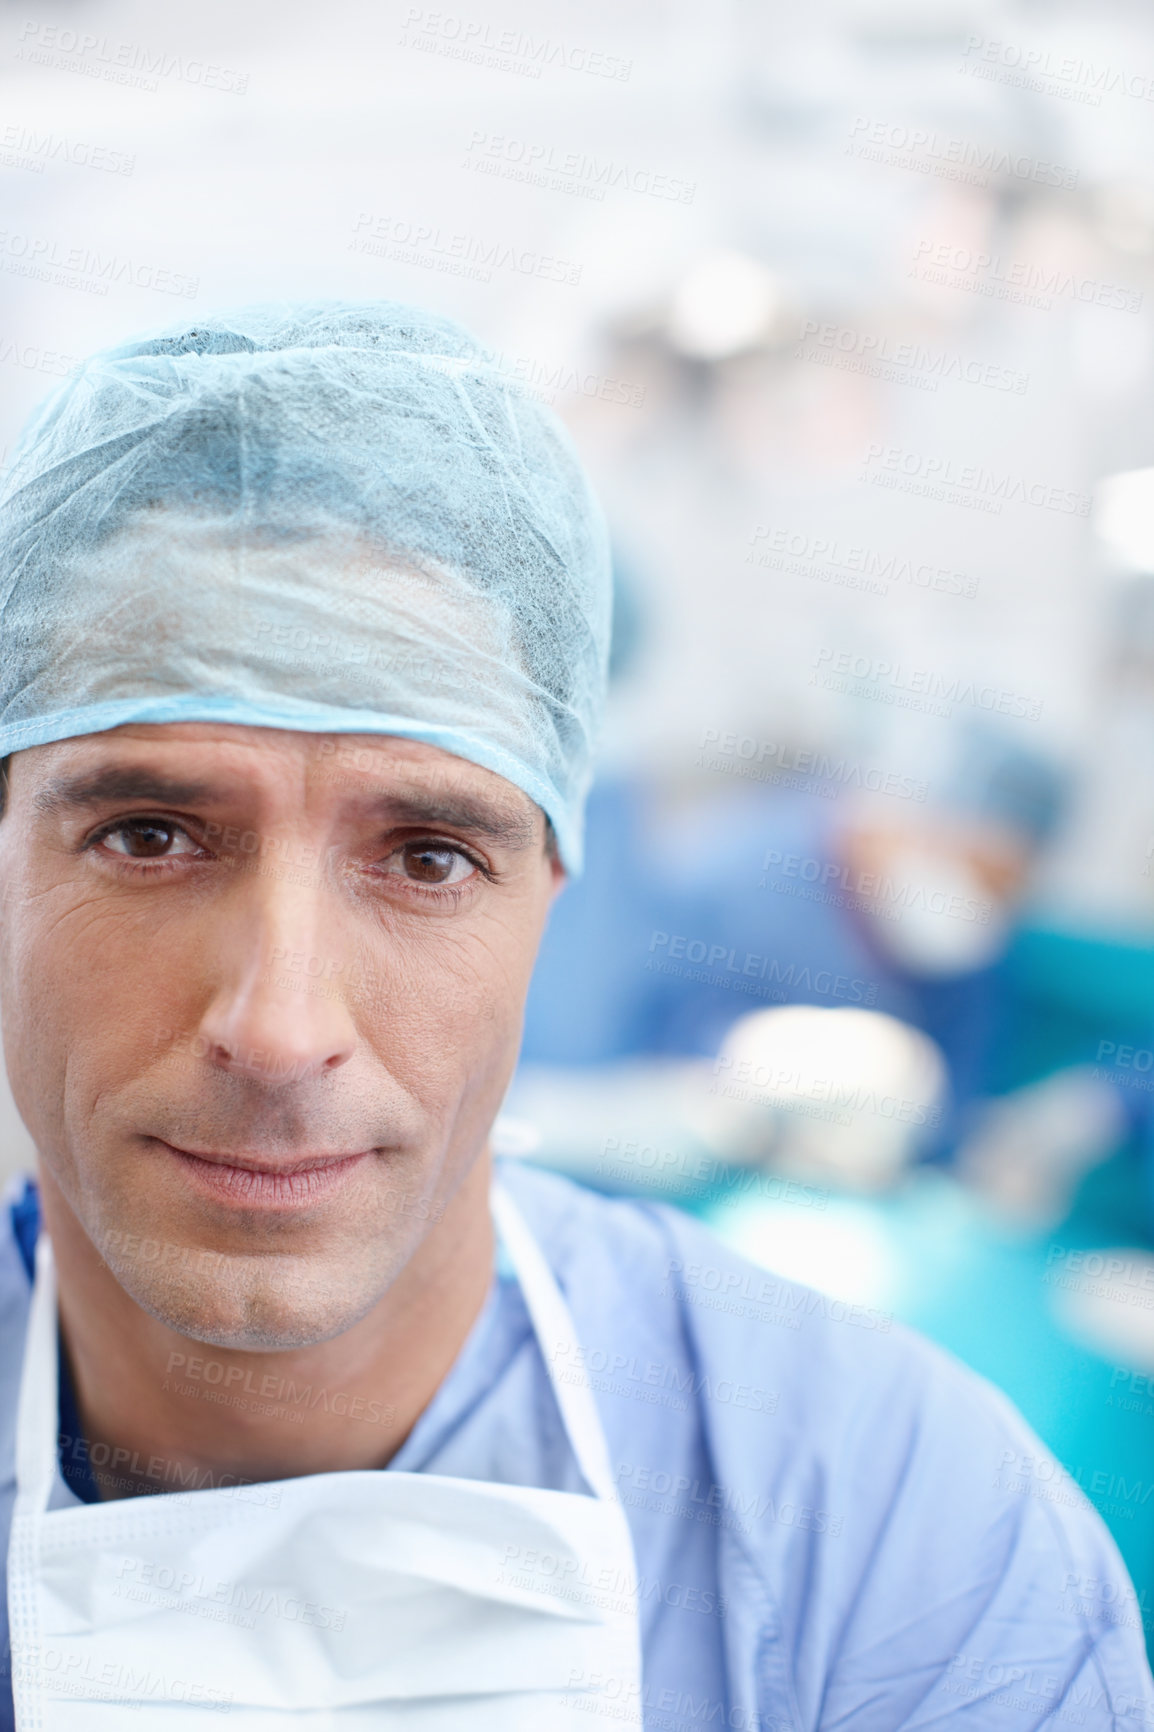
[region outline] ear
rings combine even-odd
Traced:
[[[551,885],[549,897],[550,905],[554,902],[568,880],[568,876],[562,864],[557,856],[553,855],[550,859],[551,877]]]

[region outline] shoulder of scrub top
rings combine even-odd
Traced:
[[[1009,1405],[991,1385],[879,1307],[839,1300],[747,1260],[696,1218],[666,1203],[606,1196],[551,1172],[503,1159],[497,1171],[521,1206],[563,1290],[579,1331],[583,1321],[595,1331],[597,1347],[604,1347],[607,1329],[638,1352],[645,1346],[670,1348],[697,1361],[699,1369],[692,1392],[703,1406],[776,1432],[821,1426],[810,1446],[837,1447],[862,1426],[863,1402],[878,1401],[895,1421],[943,1383],[964,1401],[1002,1410]],[[751,1402],[744,1393],[755,1383],[768,1399]]]
[[[690,1413],[663,1415],[661,1432],[648,1434],[643,1481],[622,1443],[642,1432],[637,1402],[599,1394],[619,1484],[629,1505],[633,1489],[671,1490],[651,1472],[663,1438],[691,1420],[701,1429],[711,1484],[683,1491],[682,1502],[714,1501],[720,1544],[741,1554],[798,1644],[849,1625],[880,1655],[904,1620],[909,1631],[938,1617],[934,1640],[962,1641],[992,1583],[1021,1606],[1058,1603],[1067,1571],[1122,1570],[1112,1540],[1086,1497],[1000,1391],[944,1351],[878,1309],[844,1304],[744,1260],[695,1219],[666,1204],[606,1198],[551,1174],[503,1163],[502,1171],[565,1291],[585,1354],[624,1355],[626,1366],[600,1384],[613,1386],[667,1364]]]

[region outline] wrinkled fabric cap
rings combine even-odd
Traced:
[[[567,434],[553,415],[502,375],[472,336],[451,321],[395,302],[258,305],[107,350],[83,364],[30,421],[0,496],[0,754],[132,723],[216,721],[319,732],[389,734],[425,741],[496,772],[523,790],[551,818],[566,868],[580,870],[583,808],[605,688],[611,600],[610,562],[603,520]]]

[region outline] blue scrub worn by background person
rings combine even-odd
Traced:
[[[952,1726],[1023,1732],[1046,1725],[1142,1726],[1154,1719],[1154,1700],[1137,1621],[1111,1616],[1128,1591],[1124,1565],[1099,1518],[998,1391],[876,1310],[841,1304],[745,1263],[675,1209],[602,1199],[555,1177],[505,1163],[502,1173],[565,1292],[592,1381],[636,1552],[644,1649],[643,1702],[649,1731],[699,1732],[717,1726],[805,1732],[926,1732]],[[500,1265],[488,1300],[453,1368],[389,1468],[572,1491],[583,1489],[515,1279]],[[0,1220],[0,1520],[6,1528],[13,1484],[12,1419],[32,1278],[7,1209]]]
[[[587,807],[585,871],[580,881],[566,886],[551,911],[527,1000],[523,1064],[603,1064],[648,1054],[713,1057],[736,1018],[772,1004],[850,1005],[881,1010],[925,1031],[942,1048],[950,1075],[949,1101],[933,1145],[941,1152],[953,1147],[971,1103],[998,1088],[997,1064],[1008,1007],[1004,961],[1000,957],[978,969],[933,977],[898,967],[875,941],[870,917],[854,912],[851,897],[812,893],[796,862],[839,863],[838,830],[828,803],[801,794],[739,788],[699,800],[675,821],[655,819],[656,791],[638,779],[596,783]]]
[[[645,844],[646,789],[633,781],[620,779],[595,782],[586,806],[587,849],[581,880],[566,884],[552,907],[528,993],[521,1059],[528,1063],[593,1065],[644,1052],[662,1050],[656,1025],[654,982],[646,970],[646,947],[652,933],[684,917],[684,906],[652,867]]]

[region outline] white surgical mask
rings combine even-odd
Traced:
[[[963,857],[910,840],[897,845],[887,857],[885,877],[896,887],[893,895],[881,901],[871,929],[878,944],[899,967],[920,977],[943,978],[973,973],[993,962],[1005,947],[1009,921],[1005,906]]]

